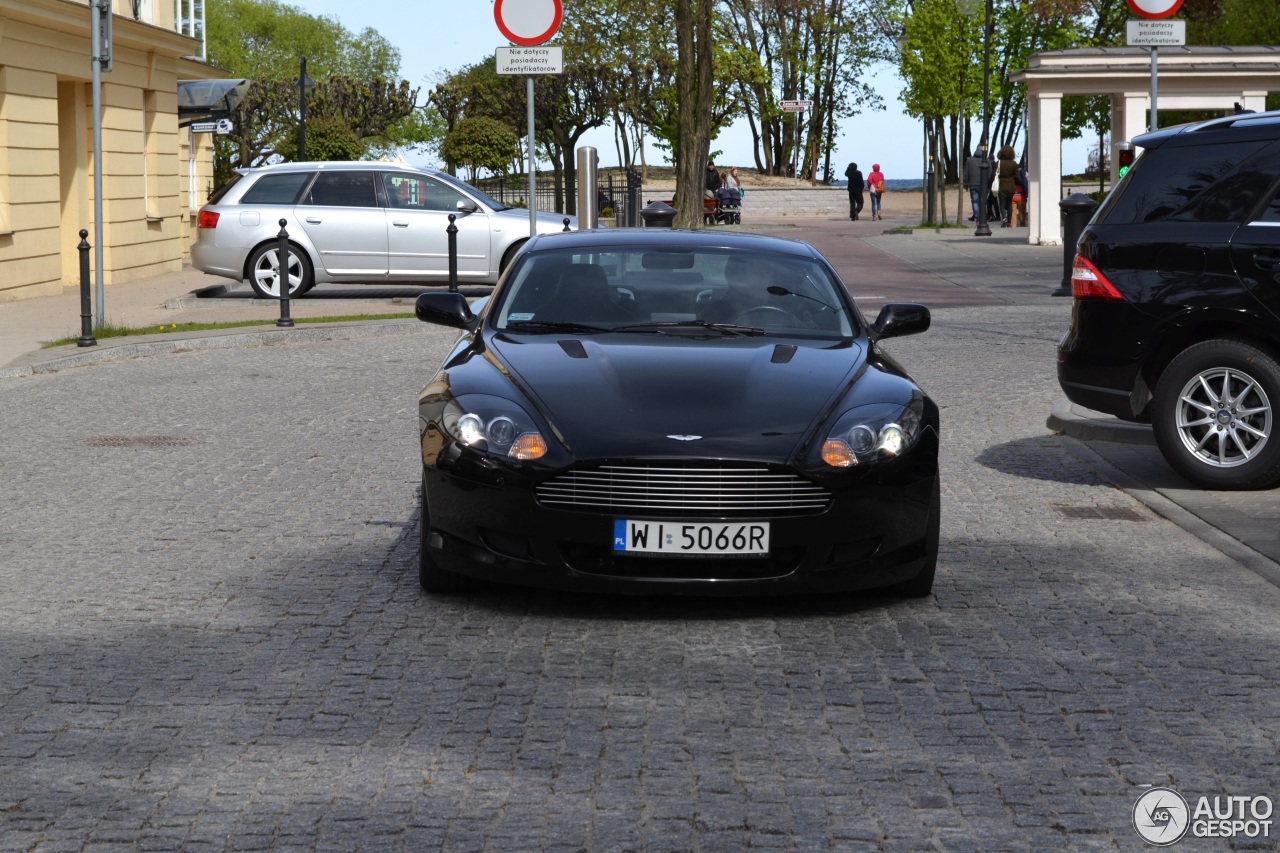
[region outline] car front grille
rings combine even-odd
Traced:
[[[685,464],[607,465],[595,468],[570,470],[537,486],[535,495],[543,507],[590,512],[643,514],[647,516],[710,517],[739,517],[817,514],[825,510],[831,501],[831,492],[794,474],[771,471],[762,467],[744,467],[705,461]]]

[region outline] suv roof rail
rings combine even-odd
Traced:
[[[1232,126],[1238,123],[1271,123],[1280,121],[1280,111],[1258,112],[1249,111],[1237,113],[1227,116],[1202,122],[1188,129],[1192,132],[1196,132],[1219,129]]]

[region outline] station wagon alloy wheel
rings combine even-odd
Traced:
[[[280,277],[278,245],[269,244],[259,248],[253,255],[250,261],[250,284],[257,295],[261,298],[279,298],[280,294],[278,282]],[[311,278],[310,264],[300,249],[291,246],[288,270],[290,296],[299,295],[309,289]]]

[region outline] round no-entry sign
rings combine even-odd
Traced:
[[[496,0],[494,8],[495,19],[500,32],[510,41],[518,45],[533,46],[547,42],[557,33],[563,17],[562,0]]]
[[[1134,13],[1143,18],[1150,19],[1161,19],[1169,17],[1178,11],[1184,0],[1127,0],[1128,5]]]

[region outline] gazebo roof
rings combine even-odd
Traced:
[[[1009,76],[1015,82],[1074,75],[1090,78],[1149,74],[1151,51],[1145,47],[1086,47],[1040,52],[1028,58],[1028,67]],[[1231,76],[1257,75],[1280,82],[1280,46],[1162,46],[1159,51],[1159,70],[1161,75],[1216,74]]]

